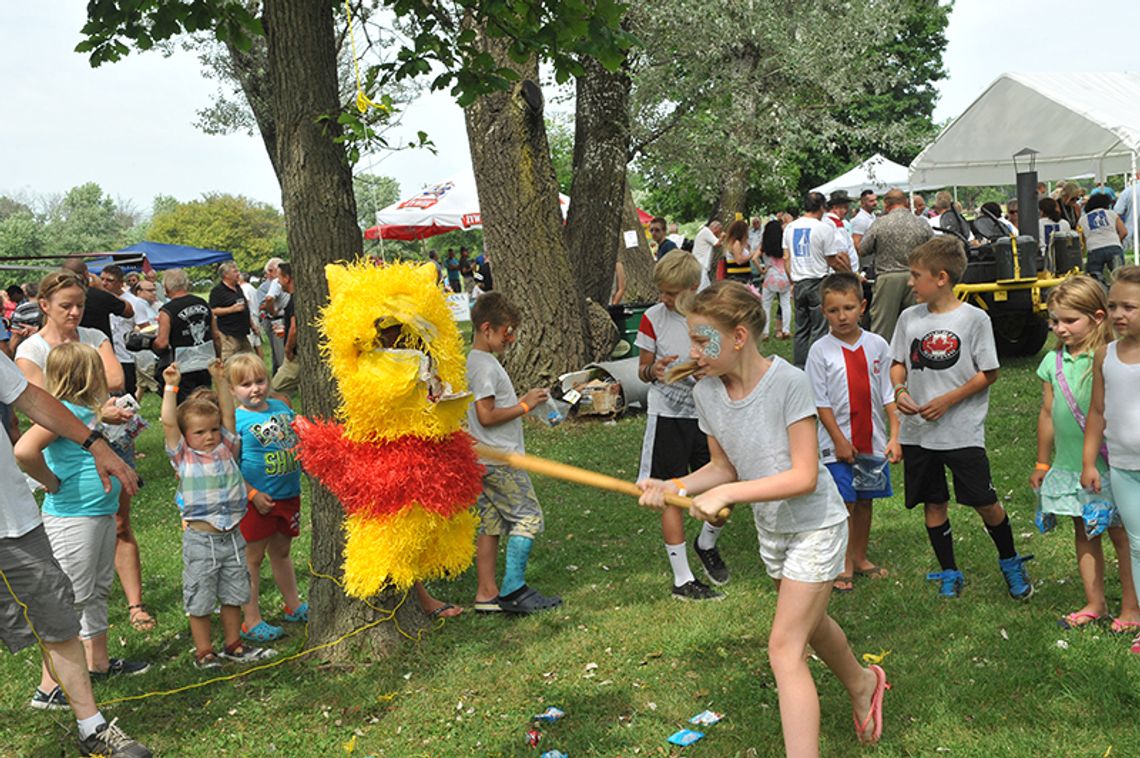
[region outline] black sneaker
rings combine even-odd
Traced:
[[[724,595],[701,582],[698,580],[694,579],[681,586],[674,586],[672,592],[674,598],[685,601],[691,601],[720,600],[724,599]]]
[[[135,675],[145,673],[149,668],[150,664],[147,662],[124,660],[126,659],[111,658],[109,662],[109,666],[108,670],[103,672],[91,671],[89,673],[92,680],[100,680],[121,675]]]
[[[700,561],[708,579],[716,586],[723,586],[729,581],[730,575],[729,571],[722,559],[716,546],[706,550],[699,547],[699,537],[694,540],[693,548]]]
[[[29,703],[29,707],[40,710],[66,710],[70,708],[68,700],[61,688],[57,685],[48,693],[44,693],[38,687]]]
[[[83,756],[104,756],[108,758],[149,758],[153,755],[150,750],[124,733],[116,724],[117,718],[102,725],[95,732],[79,742],[80,751]]]

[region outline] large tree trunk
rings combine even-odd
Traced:
[[[610,72],[594,59],[587,58],[582,61],[585,71],[577,80],[572,182],[566,228],[567,244],[573,271],[582,294],[596,302],[604,304],[609,302],[617,253],[614,242],[620,240],[623,227],[623,192],[626,181],[626,166],[630,136],[629,94],[630,80],[624,68]]]
[[[624,303],[637,303],[656,302],[658,291],[653,279],[654,259],[643,228],[638,217],[637,211],[628,182],[625,181],[622,221],[622,230],[637,230],[637,247],[630,248],[625,246],[624,233],[621,237],[619,257],[623,264],[626,280]]]
[[[725,172],[718,202],[716,214],[726,229],[734,221],[738,214],[745,215],[746,207],[747,178],[746,169],[742,164]]]
[[[296,279],[302,402],[308,416],[331,417],[335,408],[334,383],[318,352],[318,335],[310,325],[329,294],[323,265],[336,260],[352,259],[360,253],[361,235],[356,219],[351,170],[342,147],[333,141],[338,131],[335,117],[339,109],[332,4],[305,0],[266,0],[265,9],[270,83],[275,121],[277,151],[274,162],[280,179],[287,234]],[[337,583],[314,576],[310,588],[311,620],[308,633],[315,644],[328,641],[375,619],[377,615],[364,604],[346,597]],[[330,493],[314,481],[312,489],[312,562],[317,573],[340,578],[343,542],[342,509]],[[390,622],[326,651],[326,658],[347,659],[355,652],[383,653],[402,639]],[[402,605],[399,622],[406,629],[425,623],[415,601]],[[375,603],[390,607],[399,599],[380,596]]]
[[[529,387],[550,384],[558,375],[581,366],[587,356],[585,300],[579,291],[569,265],[558,200],[558,188],[547,142],[537,60],[515,65],[506,54],[506,40],[488,37],[480,30],[483,45],[501,65],[516,68],[523,78],[507,91],[483,95],[464,111],[481,209],[485,245],[495,265],[496,287],[522,312],[522,337],[506,357],[506,366],[517,386]]]

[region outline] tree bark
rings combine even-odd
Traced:
[[[745,167],[742,165],[731,169],[724,174],[722,185],[715,216],[719,218],[726,229],[735,219],[737,214],[746,215],[746,204],[747,180]]]
[[[659,294],[653,279],[653,271],[655,262],[646,237],[645,231],[640,222],[629,185],[626,180],[624,192],[622,230],[637,230],[637,248],[626,248],[624,234],[621,235],[619,257],[623,264],[626,278],[626,286],[624,302],[631,303],[655,302]]]
[[[587,58],[582,61],[585,71],[576,81],[575,138],[573,156],[573,176],[566,227],[567,245],[573,270],[582,295],[604,305],[609,302],[618,250],[614,245],[626,227],[623,217],[623,191],[626,181],[626,166],[630,137],[629,93],[631,84],[626,70],[608,71],[595,59]]]
[[[339,130],[336,120],[339,105],[332,4],[305,0],[266,0],[265,9],[269,78],[276,132],[275,164],[281,184],[288,244],[299,286],[296,291],[302,402],[307,416],[331,418],[335,407],[334,382],[318,352],[319,336],[310,325],[328,296],[324,264],[360,255],[361,233],[357,225],[351,171],[343,147],[333,141]],[[314,643],[329,642],[377,617],[366,605],[347,597],[336,583],[314,576],[310,585],[311,620],[308,633]],[[312,563],[317,573],[340,578],[343,547],[342,508],[330,493],[314,481],[312,489]],[[385,623],[323,653],[330,659],[349,659],[360,653],[384,654],[402,639],[393,624]],[[398,619],[405,630],[427,623],[414,601],[403,604]],[[373,604],[391,608],[399,598],[381,596]]]
[[[485,244],[495,266],[496,286],[520,311],[522,318],[521,338],[506,356],[506,368],[517,385],[528,387],[551,384],[558,375],[581,367],[587,355],[585,300],[579,291],[569,263],[558,200],[558,188],[546,135],[536,59],[522,65],[513,63],[506,54],[506,42],[501,38],[489,38],[480,30],[482,44],[500,65],[514,67],[523,78],[507,91],[483,95],[464,111],[481,210]]]

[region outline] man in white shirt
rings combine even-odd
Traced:
[[[856,253],[862,255],[860,250],[862,239],[870,228],[875,219],[874,212],[877,207],[878,201],[877,195],[873,189],[864,189],[860,196],[860,209],[852,220],[851,227],[851,234]],[[868,267],[873,265],[873,260],[866,260],[863,266]]]
[[[754,251],[760,248],[763,236],[763,222],[760,217],[756,216],[751,218],[750,227],[748,234],[748,242],[749,250]]]
[[[842,269],[858,273],[859,269],[859,259],[845,221],[850,203],[850,198],[845,190],[838,190],[831,193],[827,203],[828,212],[826,219],[836,227],[835,248],[836,253],[846,257],[849,263],[849,268]],[[842,263],[841,256],[838,263]]]
[[[820,192],[810,192],[805,198],[803,215],[785,228],[783,239],[784,257],[794,289],[795,325],[793,351],[795,365],[803,369],[811,345],[827,333],[828,327],[821,308],[820,283],[832,270],[849,270],[848,258],[836,249],[834,223],[821,221],[827,200]]]
[[[684,246],[685,239],[684,235],[679,232],[679,228],[676,222],[668,223],[668,234],[667,238],[671,240],[677,248],[682,249]]]
[[[700,229],[695,238],[692,251],[706,273],[710,273],[710,266],[714,258],[714,250],[720,246],[720,236],[722,229],[721,221],[712,218],[708,223]]]

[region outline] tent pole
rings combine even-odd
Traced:
[[[1131,183],[1132,191],[1131,195],[1132,205],[1132,212],[1131,216],[1132,226],[1132,234],[1134,261],[1134,265],[1140,265],[1140,234],[1137,233],[1140,228],[1140,218],[1138,218],[1138,206],[1140,206],[1140,197],[1138,197],[1140,187],[1136,181],[1137,173],[1137,155],[1134,150],[1131,154]]]

